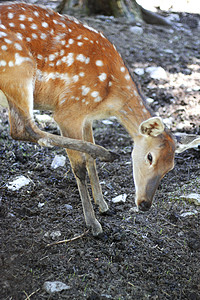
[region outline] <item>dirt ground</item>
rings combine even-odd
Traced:
[[[130,156],[133,142],[125,131],[114,119],[108,124],[99,121],[94,124],[95,139],[97,143],[120,154],[120,159],[110,164],[97,161],[100,180],[104,196],[113,213],[103,217],[96,209],[96,214],[103,227],[104,235],[101,239],[94,238],[89,232],[73,241],[57,245],[47,246],[50,242],[77,237],[86,231],[78,190],[68,160],[65,167],[52,169],[51,162],[56,154],[66,155],[64,150],[43,148],[29,143],[17,142],[10,138],[7,111],[3,108],[0,112],[0,234],[0,300],[85,299],[91,300],[108,299],[122,300],[147,299],[179,299],[196,300],[200,299],[200,207],[179,197],[184,194],[200,193],[200,150],[192,149],[176,156],[176,166],[161,182],[155,197],[153,206],[149,212],[144,213],[131,210],[134,205],[134,187]],[[199,15],[180,13],[178,25],[170,28],[150,25],[141,25],[144,34],[138,36],[130,31],[132,24],[128,24],[126,20],[100,17],[92,18],[80,18],[96,28],[103,31],[108,38],[113,41],[129,66],[132,74],[137,67],[162,66],[167,73],[167,80],[153,80],[148,73],[134,77],[140,82],[146,98],[153,98],[152,109],[160,115],[172,129],[189,133],[200,134],[200,65],[200,30],[196,26],[200,19]],[[31,179],[31,183],[17,191],[8,190],[6,184],[21,174]],[[70,289],[50,294],[44,290],[43,285],[47,281],[60,281],[68,285]],[[113,204],[111,198],[124,193],[128,195],[125,203]],[[58,133],[56,126],[50,122],[42,126],[44,130],[54,133]],[[188,211],[193,214],[184,216]]]

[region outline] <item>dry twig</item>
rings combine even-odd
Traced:
[[[48,244],[47,243],[47,247],[60,244],[65,243],[71,242],[81,238],[86,235],[89,231],[88,229],[87,231],[80,235],[70,239],[67,239],[55,242]]]

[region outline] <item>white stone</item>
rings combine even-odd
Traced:
[[[56,231],[54,231],[49,234],[50,237],[54,240],[61,236],[61,232],[58,230]]]
[[[145,71],[144,72],[144,68],[136,68],[134,71],[135,74],[139,76],[140,76],[144,75]]]
[[[120,203],[121,202],[125,203],[127,196],[127,194],[122,194],[117,196],[113,198],[112,197],[112,202],[115,203]]]
[[[149,104],[152,104],[154,101],[154,99],[152,98],[146,98],[146,102]]]
[[[190,193],[192,194],[185,195],[181,195],[180,197],[185,200],[189,200],[187,201],[192,202],[197,205],[200,205],[200,194],[194,193]]]
[[[143,29],[141,27],[135,26],[131,26],[129,29],[131,33],[138,35],[142,35],[143,33]]]
[[[128,210],[132,213],[136,213],[140,211],[139,210],[138,207],[134,206],[135,207],[130,208],[130,210]]]
[[[6,183],[7,188],[13,191],[14,191],[18,190],[24,186],[29,184],[31,181],[30,179],[22,175],[23,176],[18,176],[14,181],[10,182],[7,185]]]
[[[196,215],[198,213],[195,209],[194,211],[182,213],[180,216],[185,218],[186,217]]]
[[[175,118],[170,117],[168,118],[163,119],[163,121],[166,126],[170,128],[172,126],[174,119]]]
[[[68,204],[66,204],[63,206],[67,209],[65,210],[72,210],[73,208],[74,207]]]
[[[58,281],[46,281],[43,285],[43,289],[50,294],[62,291],[62,290],[66,290],[70,289],[70,286],[69,286],[62,282]]]
[[[62,155],[56,155],[53,160],[51,164],[51,168],[55,169],[59,167],[63,167],[64,166],[66,161],[66,157]]]
[[[41,114],[36,114],[35,117],[35,119],[39,122],[43,123],[48,122],[52,122],[53,120],[54,119],[50,116],[46,114],[40,115]]]
[[[108,120],[102,120],[102,123],[106,125],[112,125],[114,123],[112,121]]]
[[[161,79],[165,79],[167,78],[167,74],[165,70],[161,67],[157,67],[151,66],[153,67],[149,67],[145,69],[146,72],[150,74],[151,78],[160,80]]]

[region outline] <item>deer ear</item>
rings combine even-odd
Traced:
[[[155,137],[164,132],[165,127],[163,123],[161,118],[159,117],[153,117],[151,118],[150,118],[141,123],[139,127],[139,131],[141,135]]]
[[[176,153],[181,153],[188,149],[198,147],[200,144],[200,136],[187,134],[181,133],[177,133],[173,136],[176,138]]]

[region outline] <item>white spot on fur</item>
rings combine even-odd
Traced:
[[[97,66],[103,66],[103,62],[101,60],[97,60],[96,63]]]
[[[103,98],[99,96],[95,98],[94,101],[95,102],[100,102],[102,99]]]
[[[38,38],[37,34],[33,33],[32,32],[32,37],[33,39],[37,39]]]
[[[72,78],[75,83],[79,80],[79,76],[78,75],[74,75]]]
[[[60,56],[63,56],[65,54],[65,50],[61,49],[63,50],[60,50]]]
[[[80,77],[84,77],[85,75],[85,73],[84,72],[80,72],[79,75]]]
[[[82,35],[80,35],[77,37],[77,41],[78,40],[82,39]]]
[[[49,26],[47,22],[42,22],[42,27],[47,28]]]
[[[14,62],[13,61],[9,61],[8,64],[9,67],[14,67]]]
[[[38,53],[37,58],[41,60],[43,59],[43,56],[40,54],[39,55]]]
[[[13,23],[9,23],[10,28],[11,27],[15,27],[15,24]]]
[[[143,112],[146,113],[147,113],[147,111],[144,107],[143,109]]]
[[[5,51],[8,49],[6,45],[2,45],[1,48],[4,52]]]
[[[28,21],[32,22],[33,20],[33,18],[32,17],[28,17]]]
[[[68,43],[71,44],[75,43],[74,42],[74,40],[73,39],[69,39]]]
[[[40,38],[44,40],[48,37],[47,36],[45,33],[41,33],[40,37],[42,37]]]
[[[27,42],[30,42],[31,40],[30,36],[29,38],[28,36],[26,39]]]
[[[33,14],[37,17],[39,17],[39,13],[36,11],[34,11]]]
[[[112,86],[112,82],[110,80],[109,85],[110,86]]]
[[[102,73],[98,76],[99,78],[99,80],[103,82],[104,81],[106,80],[107,76],[107,74],[106,73]]]
[[[88,56],[85,61],[86,64],[89,64],[90,60],[90,58]]]
[[[80,61],[81,62],[85,62],[86,61],[86,57],[82,54],[78,54],[80,55],[77,55],[76,60]]]
[[[26,16],[24,15],[20,15],[19,18],[20,21],[24,21],[26,18]]]
[[[22,50],[22,46],[18,43],[15,43],[14,46],[17,50],[21,51]]]
[[[0,38],[7,36],[8,35],[4,32],[0,32]]]
[[[99,96],[99,92],[97,91],[93,91],[91,94],[92,97],[95,98]]]
[[[82,42],[78,42],[77,44],[78,46],[82,46],[84,44]]]
[[[56,66],[58,66],[62,64],[62,62],[63,61],[59,60],[56,62]]]
[[[49,57],[49,61],[53,61],[56,57],[54,54],[50,54]]]
[[[74,54],[72,53],[68,53],[67,57],[66,58],[66,63],[68,67],[72,65],[74,62],[74,56],[73,58]]]
[[[138,96],[138,95],[137,91],[134,90],[134,94],[137,98]]]
[[[7,64],[5,60],[0,60],[0,67],[3,67],[7,65],[5,64]]]
[[[8,44],[12,44],[12,41],[6,38],[3,40]]]
[[[13,19],[14,15],[13,13],[8,13],[8,17],[9,19]]]
[[[125,72],[125,67],[122,67],[120,68],[121,72]]]
[[[23,63],[27,61],[33,61],[28,57],[23,57],[18,54],[17,52],[15,55],[15,65],[21,65]]]
[[[82,90],[82,95],[84,96],[88,94],[90,90],[90,88],[83,85],[81,88]]]
[[[0,28],[6,30],[6,27],[2,24],[0,24]]]
[[[16,32],[16,34],[18,38],[18,39],[23,40],[23,35],[22,34],[18,32],[17,34]]]
[[[31,29],[37,30],[38,28],[38,26],[37,25],[33,23],[34,24],[31,24],[30,28],[31,26]]]
[[[125,77],[126,80],[130,80],[130,75],[128,74],[126,74]]]

